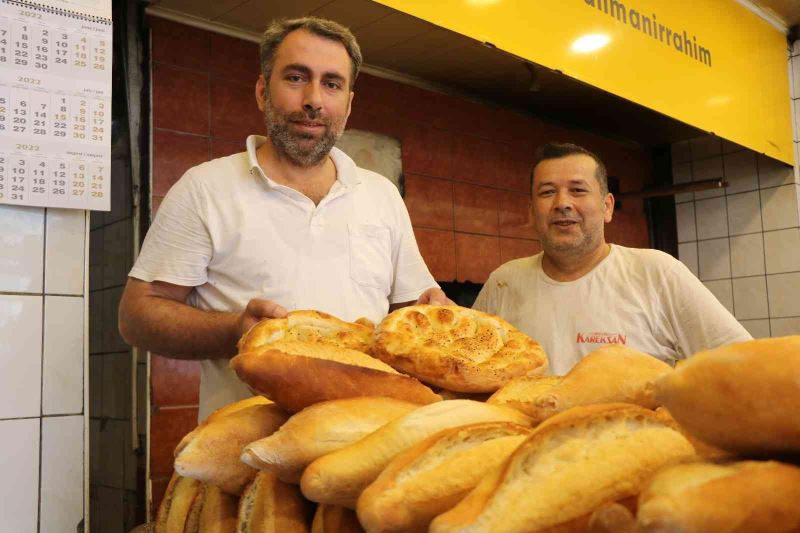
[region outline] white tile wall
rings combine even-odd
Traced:
[[[709,158],[693,161],[693,181],[700,181],[714,179],[723,177],[723,160],[721,156],[717,155]],[[715,197],[724,195],[724,190],[722,187],[703,191],[695,192],[695,199],[701,199]]]
[[[675,164],[673,167],[673,183],[678,184],[692,182],[692,165],[690,161],[683,163]],[[683,193],[676,195],[675,199],[676,203],[690,201],[694,199],[694,193],[691,192],[687,193]]]
[[[44,208],[25,207],[0,205],[0,251],[0,291],[42,293],[43,273],[44,215]]]
[[[3,437],[0,441],[0,469],[2,476],[0,483],[0,530],[10,533],[28,533],[37,531],[39,491],[39,458],[40,426],[39,417],[19,420],[0,420],[0,433]]]
[[[722,144],[719,138],[710,135],[689,140],[692,159],[696,160],[713,156],[720,155],[722,150]]]
[[[732,280],[735,317],[740,320],[755,319],[765,319],[769,318],[769,311],[767,297],[766,280],[766,276],[755,276],[757,277],[736,278]]]
[[[694,203],[685,203],[676,205],[677,232],[678,242],[682,242],[693,241],[697,239],[695,219],[695,208]]]
[[[775,274],[767,276],[768,292],[770,311],[770,317],[775,318],[796,317],[800,316],[800,273],[789,273],[785,274]]]
[[[765,231],[779,229],[794,227],[800,225],[800,216],[798,215],[797,192],[797,185],[791,184],[789,185],[761,190],[761,198],[763,227]]]
[[[712,280],[731,277],[731,271],[729,242],[727,238],[723,238],[698,242],[699,272],[699,278],[702,280]]]
[[[705,285],[732,315],[734,313],[732,287],[731,279],[724,279],[726,280],[708,281],[704,282]]]
[[[800,272],[800,228],[791,228],[785,230],[773,231],[764,233],[764,245],[766,256],[766,270],[767,274],[771,274],[787,272]]]
[[[729,184],[726,190],[727,194],[733,194],[741,192],[758,190],[758,175],[756,165],[756,154],[748,149],[724,155],[724,170],[725,178]]]
[[[728,225],[726,207],[726,202],[724,197],[719,197],[695,202],[697,233],[697,239],[710,239],[728,236]]]
[[[766,319],[760,319],[758,320],[740,320],[740,322],[745,329],[755,338],[765,338],[770,337],[770,320]]]
[[[83,518],[83,505],[84,425],[83,416],[43,417],[42,424],[41,521],[40,532],[73,533],[78,530],[78,525]]]
[[[671,152],[673,164],[689,161],[692,159],[692,156],[690,148],[689,141],[684,141],[680,142],[674,143],[671,146]]]
[[[783,163],[763,155],[759,155],[758,160],[758,169],[760,188],[774,187],[795,182],[793,168]]]
[[[84,297],[54,296],[45,296],[44,331],[42,406],[43,414],[80,414],[83,409],[84,311]]]
[[[765,266],[763,236],[762,232],[753,234],[730,237],[732,277],[738,277],[760,275],[765,274]]]
[[[793,318],[779,318],[771,320],[772,335],[776,337],[781,336],[796,335],[800,335],[800,317],[795,317]]]
[[[0,369],[0,418],[38,417],[41,413],[42,313],[43,296],[11,295],[0,295]]]
[[[59,294],[82,295],[84,291],[84,285],[85,251],[84,247],[85,237],[85,211],[70,209],[60,209],[48,208],[47,213],[47,227],[45,269],[45,291],[49,294]]]
[[[697,242],[689,242],[678,245],[678,253],[680,261],[696,276],[699,277],[698,261]]]
[[[727,196],[727,213],[729,225],[730,235],[738,235],[758,232],[762,232],[760,197],[757,191],[743,193]]]

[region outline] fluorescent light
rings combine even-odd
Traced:
[[[605,34],[588,34],[580,37],[573,42],[571,46],[571,51],[578,53],[588,53],[593,52],[607,45],[611,40],[609,36]]]

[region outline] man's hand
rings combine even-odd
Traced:
[[[237,342],[253,325],[262,320],[268,318],[282,318],[287,316],[287,310],[279,304],[269,300],[254,298],[249,301],[245,309],[240,313],[238,318],[235,323],[235,329],[234,334]]]
[[[416,304],[446,305],[457,305],[451,300],[450,300],[442,290],[438,288],[430,288],[423,292],[416,301]]]

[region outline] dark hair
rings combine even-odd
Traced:
[[[260,62],[261,70],[267,82],[269,81],[275,58],[275,53],[278,47],[290,32],[303,29],[317,36],[339,42],[344,46],[351,60],[351,72],[350,89],[352,89],[363,62],[361,51],[355,37],[348,28],[336,22],[318,17],[309,16],[295,19],[283,19],[272,21],[262,35],[259,47]]]
[[[604,164],[597,155],[586,149],[578,145],[571,143],[548,143],[539,147],[536,152],[533,164],[531,168],[531,186],[533,189],[533,177],[535,169],[542,161],[553,159],[558,159],[572,155],[585,155],[592,158],[595,162],[597,166],[595,177],[600,185],[602,195],[608,194],[607,170]]]

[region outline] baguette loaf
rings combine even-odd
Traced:
[[[800,364],[800,335],[780,338],[756,340],[733,344],[699,353],[678,365],[675,371],[662,377],[656,384],[656,397],[669,411],[682,427],[709,444],[732,452],[753,454],[780,453],[800,453]]]
[[[184,533],[185,526],[193,503],[196,497],[201,490],[202,484],[197,480],[181,477],[175,472],[170,481],[157,513],[155,528],[155,533]]]
[[[637,522],[642,533],[657,533],[673,531],[685,533],[746,533],[757,532],[786,533],[800,531],[800,468],[773,461],[745,461],[729,464],[695,463],[676,465],[659,471],[640,496]]]
[[[412,403],[392,398],[378,397],[359,397],[324,402],[313,405],[294,415],[277,431],[270,436],[246,445],[240,460],[254,468],[269,471],[285,482],[299,484],[303,470],[315,459],[349,445],[393,420],[410,412],[420,406]]]
[[[308,466],[301,478],[301,487],[304,495],[312,501],[354,508],[358,497],[365,487],[374,481],[385,467],[394,457],[441,430],[479,422],[500,421],[529,425],[528,417],[511,409],[468,400],[449,400],[423,406],[400,418],[393,421],[351,445],[317,459]]]
[[[385,396],[420,404],[435,402],[442,399],[414,378],[399,373],[381,361],[359,351],[328,345],[288,341],[278,341],[251,352],[241,354],[233,358],[230,364],[241,380],[253,389],[271,399],[289,412],[297,412],[310,405],[324,401],[362,396]]]
[[[651,411],[638,406],[626,404],[605,404],[576,407],[548,419],[509,457],[505,464],[488,476],[454,508],[436,518],[431,524],[430,533],[500,531],[506,533],[541,532],[588,514],[604,504],[638,494],[649,476],[666,462],[693,456],[694,452],[689,442],[675,429],[666,424]]]
[[[253,479],[257,471],[239,461],[243,448],[251,442],[268,436],[280,427],[289,416],[273,403],[265,404],[248,399],[249,406],[238,409],[228,408],[226,412],[213,414],[181,441],[175,451],[175,470],[180,475],[209,483],[232,495],[239,495],[244,487]]]
[[[223,492],[218,488],[211,485],[203,484],[201,490],[197,493],[188,515],[183,533],[236,533],[236,527],[238,508],[238,499]]]
[[[355,514],[352,510],[343,507],[320,504],[317,508],[312,525],[311,533],[363,533],[364,531]]]
[[[532,417],[536,423],[572,407],[583,405],[618,402],[635,404],[652,409],[658,405],[653,396],[654,381],[661,376],[672,372],[672,367],[651,356],[618,344],[603,347],[588,354],[564,377],[519,378],[519,382],[513,381],[501,389],[489,399],[489,403],[504,404],[520,410]]]
[[[286,484],[280,481],[273,475],[267,472],[260,472],[244,491],[240,500],[236,533],[306,533],[310,531],[309,525],[311,518],[311,505],[303,499],[295,485]]]
[[[357,508],[359,520],[369,532],[425,531],[433,518],[451,508],[489,472],[497,468],[531,433],[531,428],[508,422],[487,422],[448,429],[434,435],[394,458],[372,484],[367,487],[358,499]]]
[[[278,341],[297,341],[324,344],[344,348],[367,352],[371,344],[374,326],[360,318],[356,323],[346,322],[324,312],[310,310],[290,311],[285,318],[266,319],[261,321],[248,330],[238,343],[239,352],[244,353]]]

